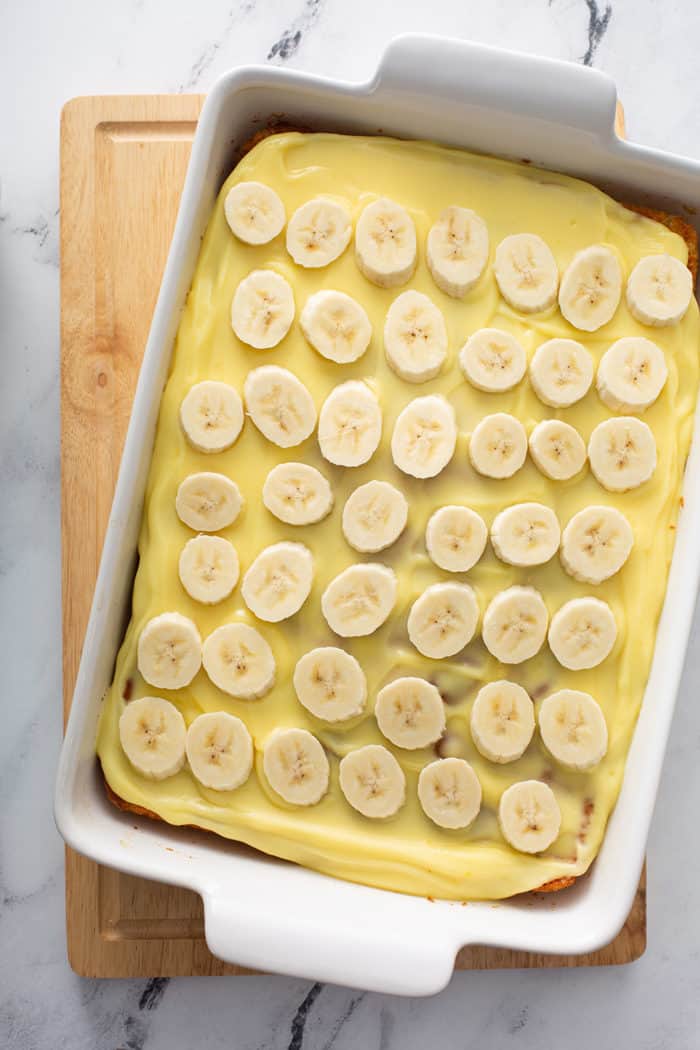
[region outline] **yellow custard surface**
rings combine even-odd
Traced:
[[[631,212],[589,184],[563,175],[422,142],[325,134],[286,133],[266,138],[244,157],[222,187],[207,229],[179,329],[162,402],[146,494],[131,617],[102,712],[97,748],[106,779],[116,794],[176,825],[191,824],[336,877],[407,893],[454,899],[501,899],[587,870],[600,846],[621,783],[625,761],[647,680],[665,590],[697,395],[700,330],[696,301],[678,325],[650,330],[633,319],[623,298],[613,320],[591,336],[571,328],[555,306],[537,315],[518,315],[500,296],[490,267],[462,301],[439,291],[425,264],[425,240],[430,227],[450,203],[472,208],[487,222],[492,252],[504,236],[520,232],[538,233],[550,246],[562,272],[577,250],[601,242],[617,250],[627,276],[641,256],[664,252],[687,262],[687,244],[661,224]],[[566,483],[548,480],[530,460],[509,480],[491,480],[474,473],[467,455],[469,435],[485,414],[507,411],[522,421],[529,433],[542,418],[562,418],[577,428],[586,442],[594,426],[611,415],[593,388],[580,402],[565,410],[550,409],[538,400],[526,376],[511,392],[479,392],[462,377],[457,354],[470,334],[488,325],[512,332],[531,356],[541,343],[557,335],[580,340],[597,362],[613,340],[643,334],[662,347],[670,374],[659,399],[643,416],[655,435],[659,461],[652,479],[632,492],[614,495],[600,486],[588,469]],[[248,370],[269,362],[289,368],[308,386],[318,408],[335,385],[349,379],[365,379],[378,394],[384,417],[380,448],[366,465],[352,469],[334,467],[322,458],[315,435],[287,451],[268,442],[248,419],[231,450],[207,456],[188,446],[178,420],[179,405],[192,384],[209,378],[225,381],[241,392]],[[482,612],[495,593],[513,584],[533,585],[542,593],[551,616],[565,601],[592,593],[610,603],[618,624],[618,639],[610,656],[593,670],[571,672],[558,665],[546,644],[536,657],[516,666],[502,666],[486,651],[479,634],[457,657],[436,661],[422,657],[407,640],[406,619],[411,604],[427,585],[451,578],[474,586]],[[424,537],[427,520],[443,504],[464,504],[479,512],[489,527],[498,510],[524,500],[552,506],[563,528],[573,514],[592,503],[617,506],[634,530],[634,549],[622,571],[597,587],[579,583],[566,574],[556,556],[545,566],[520,570],[498,561],[490,546],[469,574],[446,574],[427,558]],[[383,195],[406,207],[417,225],[419,258],[415,276],[401,289],[380,289],[365,279],[356,265],[352,243],[340,258],[323,269],[301,269],[285,251],[284,231],[266,246],[246,246],[233,236],[224,217],[224,199],[231,186],[246,179],[267,183],[282,197],[288,214],[316,195],[336,199],[348,208],[355,223],[364,206]],[[175,493],[184,476],[206,469],[233,477],[246,500],[238,521],[220,533],[236,546],[243,574],[263,547],[282,540],[303,541],[314,554],[315,576],[311,594],[299,613],[279,624],[258,623],[241,598],[240,582],[228,600],[208,607],[190,599],[178,579],[178,554],[193,534],[175,515]],[[231,793],[206,789],[185,769],[157,783],[135,772],[121,749],[117,725],[127,697],[155,694],[173,701],[188,724],[203,711],[225,710],[242,718],[254,738],[256,763],[248,782]],[[607,721],[610,744],[605,758],[590,772],[567,771],[547,755],[537,731],[521,760],[499,766],[482,757],[471,740],[468,716],[480,686],[503,677],[522,684],[536,702],[564,686],[587,691],[599,701]],[[150,688],[136,670],[137,639],[147,620],[165,611],[178,611],[194,620],[203,638],[223,622],[242,621],[257,627],[272,647],[277,665],[276,685],[262,700],[236,700],[216,688],[201,669],[189,687],[171,692]],[[444,313],[449,337],[449,357],[439,376],[415,385],[400,379],[385,362],[382,333],[388,306],[407,287],[427,293]],[[330,726],[315,719],[297,702],[291,682],[295,663],[306,650],[338,644],[356,656],[369,679],[367,712],[348,723]],[[399,597],[390,619],[370,637],[338,640],[319,610],[321,593],[336,573],[361,560],[391,565],[399,579]],[[411,399],[429,393],[442,393],[455,408],[459,433],[455,455],[445,471],[425,482],[405,476],[393,464],[389,446],[395,418]],[[435,748],[404,752],[382,739],[372,714],[374,698],[384,683],[402,675],[422,675],[438,685],[446,705],[447,732]],[[331,763],[330,790],[317,806],[294,808],[272,793],[262,771],[262,745],[273,728],[306,727],[322,741]],[[238,341],[229,322],[232,298],[240,280],[256,268],[272,268],[291,282],[297,315],[288,335],[272,350],[256,351]],[[357,362],[344,366],[325,360],[306,343],[298,323],[307,296],[323,288],[343,290],[364,305],[374,327],[370,348]],[[338,764],[343,755],[367,743],[383,743],[396,755],[407,777],[407,804],[391,819],[373,822],[349,807],[338,786]],[[463,756],[473,765],[484,791],[481,813],[467,830],[443,830],[424,816],[416,794],[418,773],[436,754]],[[377,555],[359,555],[347,545],[341,530],[341,511],[351,491],[373,478],[389,481],[406,494],[409,522],[399,541]],[[559,837],[541,856],[518,853],[504,841],[497,823],[498,798],[511,783],[542,778],[553,788],[563,816]],[[313,464],[329,479],[336,497],[333,512],[319,524],[295,528],[274,518],[261,503],[262,484],[273,465],[290,460]]]

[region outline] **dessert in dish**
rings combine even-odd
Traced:
[[[676,232],[572,178],[424,143],[291,132],[264,139],[241,161],[222,189],[202,246],[164,391],[146,499],[131,618],[101,718],[97,753],[114,800],[175,824],[191,824],[336,876],[405,892],[459,899],[500,898],[549,885],[557,889],[588,869],[599,847],[616,797],[649,669],[664,592],[697,393],[700,332],[686,241]]]

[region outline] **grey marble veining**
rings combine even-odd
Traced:
[[[700,157],[700,126],[697,121],[697,43],[700,38],[700,4],[686,0],[492,0],[488,3],[350,0],[209,0],[187,5],[151,0],[104,4],[80,0],[64,5],[28,0],[3,19],[0,79],[5,106],[0,127],[0,494],[0,632],[3,675],[0,776],[0,1046],[20,1050],[211,1050],[326,1050],[500,1047],[577,1050],[634,1046],[640,1050],[690,1050],[700,1044],[700,917],[698,813],[700,798],[700,622],[696,622],[649,847],[649,947],[642,961],[622,969],[458,974],[444,993],[430,1000],[402,1000],[273,977],[96,982],[77,978],[67,967],[64,934],[62,845],[52,825],[51,798],[60,731],[60,596],[58,358],[58,136],[60,107],[69,97],[86,93],[204,91],[223,70],[242,62],[274,62],[358,81],[370,75],[386,42],[400,30],[450,34],[594,65],[613,74],[626,108],[629,136],[664,148]]]

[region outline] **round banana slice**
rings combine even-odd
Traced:
[[[530,455],[538,469],[546,476],[554,480],[568,480],[580,472],[585,465],[587,454],[583,439],[576,429],[569,424],[556,418],[539,422],[530,434],[529,443]]]
[[[592,472],[601,485],[610,491],[621,492],[635,488],[649,480],[655,470],[657,460],[654,436],[647,424],[632,415],[607,419],[594,428],[589,440],[588,456]]]
[[[485,328],[477,331],[470,336],[459,355],[460,366],[467,380],[476,388],[488,392],[503,392],[511,389],[522,380],[526,369],[526,354],[522,346],[512,334],[493,328]]]
[[[241,719],[223,711],[200,714],[188,727],[186,742],[186,754],[191,771],[197,780],[206,787],[218,791],[231,791],[242,785],[249,778],[253,761],[253,743],[250,733]]]
[[[495,254],[494,273],[501,295],[511,307],[524,313],[533,313],[547,309],[556,301],[559,278],[557,263],[549,247],[543,239],[534,234],[523,233],[507,236],[498,246]]]
[[[676,258],[666,254],[645,256],[635,266],[627,282],[626,299],[631,313],[641,323],[657,327],[672,325],[680,321],[688,309],[693,293],[693,278],[688,268]]]
[[[603,245],[592,245],[578,252],[573,258],[563,275],[559,292],[559,304],[562,315],[575,328],[589,332],[596,331],[611,320],[619,305],[622,288],[622,271],[617,257],[613,251]]]
[[[479,690],[471,711],[470,724],[472,738],[478,751],[489,760],[502,765],[521,758],[531,741],[535,726],[534,709],[531,699],[523,687],[513,682],[502,680],[489,683]]]
[[[325,400],[319,415],[318,438],[320,450],[325,459],[336,465],[350,467],[362,465],[370,459],[378,447],[382,430],[382,414],[377,397],[364,382],[352,380],[335,387]]]
[[[426,546],[429,557],[438,567],[450,572],[467,572],[479,561],[485,549],[488,533],[485,523],[479,514],[467,507],[461,506],[444,506],[437,510],[429,519],[426,529]]]
[[[154,780],[161,780],[176,774],[184,766],[186,730],[184,718],[177,708],[167,700],[155,697],[145,697],[128,702],[119,719],[119,733],[121,746],[131,765],[144,776]]]
[[[398,469],[411,476],[421,479],[434,477],[444,469],[453,457],[456,445],[457,431],[455,412],[450,403],[440,395],[427,395],[413,400],[400,412],[394,427],[391,443],[392,458]]]
[[[504,509],[494,519],[491,529],[491,543],[498,558],[508,564],[525,567],[544,564],[552,558],[559,548],[561,532],[557,516],[551,508],[535,502],[517,504]]]
[[[472,465],[477,472],[485,476],[497,479],[509,478],[523,466],[527,455],[528,441],[525,429],[521,422],[511,415],[504,413],[496,413],[485,417],[478,423],[473,432],[469,444],[469,455]]]
[[[244,384],[244,397],[247,412],[257,428],[269,441],[282,448],[297,446],[310,436],[316,424],[316,410],[311,394],[294,373],[277,365],[268,365],[250,370]]]
[[[540,705],[538,719],[541,738],[546,748],[555,759],[563,765],[578,771],[588,770],[597,765],[607,752],[608,736],[606,721],[599,705],[588,693],[570,689],[562,689],[545,698]]]
[[[314,467],[303,463],[289,462],[277,465],[269,472],[263,486],[262,493],[263,504],[273,515],[286,524],[303,526],[316,523],[326,517],[333,507],[334,499],[330,484],[326,478]]]
[[[560,664],[569,670],[581,670],[595,668],[610,654],[617,638],[617,627],[614,615],[609,605],[593,596],[569,600],[552,617],[548,637],[550,649]]]
[[[443,828],[454,829],[462,829],[468,827],[476,818],[480,810],[482,794],[480,782],[472,767],[463,759],[455,757],[447,757],[431,762],[421,770],[418,781],[418,797],[423,811],[434,823]]]
[[[348,803],[365,817],[379,819],[391,817],[404,805],[406,789],[405,775],[399,763],[389,750],[381,745],[368,745],[348,753],[341,761],[339,767],[339,780],[341,789]]]
[[[294,667],[293,684],[299,702],[314,716],[328,723],[343,721],[361,714],[364,709],[367,697],[367,683],[365,675],[359,663],[352,655],[337,647],[327,646],[313,649],[302,656]]]
[[[504,791],[500,800],[498,817],[502,835],[512,847],[520,852],[535,854],[546,850],[558,837],[561,824],[561,812],[552,789],[545,783],[535,780],[514,783]]]
[[[216,628],[205,640],[202,649],[202,662],[209,679],[224,692],[239,699],[256,699],[267,693],[275,683],[276,667],[274,657],[269,645],[258,631],[244,623],[230,623]]]
[[[308,298],[300,316],[300,325],[307,341],[323,357],[336,363],[345,364],[356,361],[367,351],[372,335],[372,327],[368,315],[360,303],[343,292],[334,290],[321,290]]]
[[[140,632],[137,649],[137,667],[146,682],[158,688],[173,690],[189,685],[199,671],[202,661],[202,646],[200,634],[193,621],[177,612],[165,612],[149,620]]]
[[[630,524],[623,514],[615,508],[603,506],[588,506],[574,515],[563,530],[560,556],[563,567],[573,578],[586,583],[599,584],[619,571],[626,562],[633,547],[634,537]]]
[[[485,223],[474,211],[452,204],[445,209],[429,231],[426,244],[426,260],[435,284],[446,294],[455,298],[462,298],[480,279],[488,262],[489,252],[489,234]]]
[[[668,373],[663,351],[652,341],[642,337],[625,337],[616,341],[604,354],[599,364],[596,379],[598,394],[603,402],[614,411],[641,413],[656,401],[666,382]]]
[[[580,342],[565,338],[554,338],[540,345],[535,352],[530,363],[529,371],[530,381],[539,399],[546,405],[557,408],[569,407],[583,398],[587,393],[592,383],[594,372],[594,360]]]
[[[268,546],[257,556],[243,577],[241,594],[248,607],[259,620],[275,623],[287,619],[298,611],[309,596],[313,579],[313,558],[309,549],[302,543],[284,541]]]
[[[392,200],[381,198],[365,207],[358,221],[355,233],[355,252],[357,265],[366,278],[380,287],[389,288],[405,284],[413,274],[417,259],[417,247],[415,224],[405,208]]]
[[[352,233],[351,219],[347,210],[337,203],[326,199],[318,198],[309,201],[299,207],[292,215],[287,225],[286,244],[288,253],[297,264],[307,268],[318,268],[327,266],[342,254],[349,243]]]
[[[231,525],[237,518],[243,506],[243,498],[236,483],[226,476],[215,472],[200,472],[188,476],[180,484],[177,491],[175,505],[177,514],[181,521],[190,528],[198,532],[216,532]]]
[[[228,384],[217,381],[203,381],[192,386],[180,405],[180,420],[182,428],[189,443],[199,451],[207,453],[221,452],[234,444],[240,433],[244,421],[242,401],[237,391]]]
[[[209,605],[217,604],[229,596],[235,587],[239,577],[239,560],[236,550],[229,541],[220,537],[207,535],[200,535],[189,540],[185,545],[180,555],[178,566],[179,577],[183,587],[194,600]]]
[[[444,705],[439,691],[435,685],[419,677],[404,677],[395,680],[380,690],[375,701],[375,716],[380,732],[397,747],[413,750],[425,747],[436,742],[443,735],[446,725]]]
[[[547,631],[548,613],[542,596],[536,589],[526,586],[512,586],[495,595],[484,614],[482,629],[482,637],[488,651],[503,664],[518,664],[536,655],[544,643]]]
[[[234,333],[244,343],[256,349],[268,349],[278,345],[287,334],[294,318],[295,308],[293,293],[290,285],[282,276],[271,270],[255,270],[240,282],[234,295],[231,310],[231,322]]]
[[[358,637],[370,635],[386,621],[396,602],[398,585],[396,575],[392,569],[381,564],[364,563],[350,566],[339,574],[328,584],[321,598],[321,610],[330,628],[341,637]]]
[[[422,655],[435,659],[452,656],[461,651],[473,638],[478,624],[480,612],[476,595],[472,587],[467,584],[444,582],[428,586],[411,607],[407,622],[407,628],[410,641]]]
[[[328,790],[330,772],[328,759],[320,741],[307,730],[294,728],[286,729],[277,728],[267,739],[263,749],[263,771],[272,790],[287,802],[298,806],[308,806],[317,804]]]
[[[286,221],[286,214],[283,202],[275,191],[265,184],[255,181],[247,181],[235,185],[228,191],[224,203],[225,216],[229,226],[236,237],[245,243],[253,245],[259,245],[267,243],[274,239],[282,230]]]
[[[407,523],[408,515],[408,504],[403,494],[388,482],[373,480],[355,489],[346,502],[342,516],[342,529],[347,542],[356,550],[363,553],[375,553],[393,544],[402,533]]]
[[[387,361],[395,373],[404,380],[415,383],[421,383],[435,376],[440,372],[447,356],[448,336],[444,318],[441,312],[428,296],[413,289],[400,294],[391,305],[387,313],[384,329],[384,345]]]

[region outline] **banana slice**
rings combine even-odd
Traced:
[[[395,746],[411,750],[422,748],[434,743],[443,735],[446,725],[444,705],[439,691],[435,685],[419,677],[404,677],[395,680],[380,690],[375,701],[375,716],[380,732]]]
[[[421,770],[418,780],[418,797],[424,812],[434,823],[443,828],[454,829],[462,829],[468,827],[476,818],[480,810],[482,794],[480,782],[472,767],[463,759],[455,757],[448,757],[431,762]]]
[[[586,583],[599,584],[619,571],[625,563],[633,547],[634,539],[632,528],[623,514],[615,508],[603,506],[589,506],[574,515],[563,530],[560,556],[563,567],[573,578]]]
[[[375,553],[393,544],[402,533],[407,523],[408,515],[408,504],[402,493],[389,483],[373,480],[355,489],[346,502],[342,517],[342,529],[347,542],[356,550],[363,553]]]
[[[337,647],[327,646],[313,649],[302,656],[294,667],[293,684],[299,702],[314,716],[328,723],[343,721],[361,714],[364,709],[367,697],[367,683],[365,675],[359,663],[352,655]]]
[[[316,409],[310,393],[301,381],[289,370],[276,365],[267,365],[252,370],[248,373],[244,385],[244,397],[247,412],[257,428],[269,441],[282,448],[297,446],[310,436],[316,424]]]
[[[600,398],[612,410],[640,414],[656,401],[667,380],[668,372],[663,352],[654,342],[642,337],[626,337],[618,340],[604,353],[598,367],[596,382]]]
[[[646,423],[633,416],[623,416],[605,420],[594,428],[589,440],[588,455],[592,472],[601,485],[610,491],[621,492],[635,488],[647,481],[655,471],[657,461],[655,440],[651,430]]]
[[[559,278],[557,263],[549,247],[543,239],[534,234],[523,233],[508,236],[499,244],[495,254],[494,273],[501,295],[514,309],[526,313],[533,313],[547,309],[556,301]]]
[[[612,250],[602,245],[592,245],[578,252],[573,258],[563,275],[559,292],[559,304],[562,315],[576,328],[588,332],[596,331],[611,320],[619,305],[622,288],[622,271],[617,257]]]
[[[693,278],[688,268],[677,259],[667,254],[645,256],[635,266],[627,282],[626,295],[627,304],[633,316],[643,324],[659,327],[675,324],[683,318],[689,306],[693,292]]]
[[[165,689],[178,689],[188,685],[199,671],[202,661],[202,646],[200,634],[193,621],[177,612],[165,612],[149,620],[140,633],[137,649],[137,667],[144,680],[154,687]]]
[[[294,525],[309,525],[320,521],[329,514],[335,502],[329,481],[315,468],[304,463],[288,462],[277,465],[269,472],[262,488],[262,501],[266,508],[283,523]]]
[[[524,567],[544,564],[552,558],[559,548],[561,536],[560,526],[555,513],[550,507],[534,502],[513,505],[500,512],[493,521],[491,529],[491,542],[497,556],[503,561],[512,565]]]
[[[340,364],[346,364],[358,360],[366,351],[372,337],[372,327],[368,315],[360,303],[341,291],[323,290],[309,296],[300,316],[300,325],[307,341],[324,358]]]
[[[480,279],[485,269],[489,255],[489,236],[486,224],[474,211],[454,205],[445,209],[429,231],[426,246],[426,260],[435,284],[446,294],[455,298],[462,298]]]
[[[584,670],[596,667],[610,654],[617,638],[617,627],[614,615],[609,605],[593,596],[569,600],[553,615],[549,629],[548,640],[551,651],[562,666],[571,670]]]
[[[220,537],[207,535],[200,535],[189,540],[185,545],[179,557],[178,570],[180,580],[187,593],[196,601],[209,605],[217,604],[229,596],[235,587],[239,577],[239,560],[236,550],[229,541]]]
[[[440,395],[427,395],[413,400],[400,412],[394,427],[391,444],[392,458],[398,469],[411,476],[421,479],[434,477],[444,469],[453,457],[456,445],[457,431],[455,412],[450,403]]]
[[[534,709],[531,699],[523,687],[513,682],[502,680],[489,683],[479,690],[471,711],[470,724],[472,738],[478,751],[489,760],[501,764],[509,763],[518,759],[523,755],[531,740],[535,726]]]
[[[405,801],[406,785],[404,772],[396,759],[383,745],[368,745],[348,753],[341,761],[339,767],[339,780],[341,789],[348,803],[364,816],[374,819],[380,819],[392,816],[401,808]]]
[[[594,360],[580,342],[565,338],[554,338],[540,345],[533,356],[529,369],[530,382],[538,397],[545,405],[558,408],[569,407],[583,398],[590,388],[594,373]]]
[[[263,771],[272,790],[287,802],[301,806],[315,805],[327,793],[330,773],[328,758],[319,740],[306,730],[296,728],[284,729],[278,728],[267,738],[263,750]]]
[[[588,770],[597,765],[607,752],[608,736],[606,721],[599,705],[589,693],[568,689],[562,689],[545,698],[540,705],[538,719],[541,738],[548,751],[561,764],[578,771]]]
[[[482,637],[488,651],[503,664],[518,664],[536,655],[544,643],[547,631],[548,613],[542,596],[536,589],[526,586],[512,586],[495,595],[484,614],[482,629]]]
[[[530,455],[538,469],[546,476],[554,480],[567,480],[578,474],[585,464],[587,454],[584,442],[577,430],[569,424],[557,419],[544,420],[537,424],[530,435],[529,442]]]
[[[558,837],[561,824],[561,812],[552,789],[545,783],[534,779],[513,784],[502,793],[499,805],[498,819],[503,836],[512,847],[520,852],[531,854],[539,853],[547,849]]]
[[[229,226],[236,237],[245,243],[253,245],[265,244],[274,239],[282,230],[286,221],[286,214],[283,202],[275,191],[265,184],[254,181],[238,183],[228,191],[224,203],[225,216]]]
[[[241,594],[248,607],[258,619],[274,623],[284,620],[297,613],[308,597],[313,580],[313,558],[311,552],[304,544],[285,541],[268,546],[258,555],[243,577]]]
[[[242,401],[237,391],[228,384],[217,381],[203,381],[192,386],[180,405],[180,423],[187,439],[194,448],[205,453],[215,453],[223,451],[234,444],[240,433],[244,421]]]
[[[234,295],[231,310],[231,322],[235,335],[244,343],[256,349],[267,349],[276,346],[287,334],[294,318],[295,308],[293,293],[290,285],[282,276],[271,270],[255,270],[240,282]]]
[[[299,207],[292,215],[287,226],[286,247],[289,254],[296,263],[306,268],[316,268],[325,267],[338,258],[346,249],[352,234],[351,218],[347,210],[336,202],[321,198],[317,198],[309,201]]]
[[[362,465],[370,459],[378,447],[382,430],[382,414],[377,397],[364,382],[352,380],[339,385],[332,390],[322,406],[319,417],[318,438],[320,450],[325,459],[336,465],[350,467]]]
[[[355,250],[357,266],[367,279],[382,288],[396,287],[407,282],[414,272],[417,259],[416,232],[414,222],[406,210],[400,204],[385,198],[381,198],[365,207],[357,223],[355,235]]]
[[[450,572],[467,572],[480,560],[485,548],[488,534],[484,520],[474,511],[464,506],[444,506],[436,511],[429,520],[426,529],[426,546],[429,557],[438,567]]]
[[[472,334],[460,352],[459,360],[462,371],[470,383],[478,389],[488,392],[503,392],[511,389],[519,383],[525,374],[526,366],[526,355],[524,349],[515,337],[509,333],[495,328],[483,328]]]
[[[128,702],[119,719],[119,735],[122,748],[131,765],[140,773],[153,780],[161,780],[176,774],[184,766],[186,730],[184,718],[177,708],[167,700],[155,697],[145,697]]]
[[[175,505],[177,514],[181,521],[190,528],[198,532],[216,532],[231,525],[237,518],[243,506],[243,498],[236,483],[224,475],[213,472],[200,472],[188,476],[180,484],[177,491]]]
[[[386,621],[396,602],[398,585],[396,576],[392,569],[377,563],[364,563],[350,566],[339,574],[328,584],[321,598],[321,609],[330,629],[342,637],[359,637],[372,634]]]
[[[415,383],[421,383],[437,375],[440,371],[446,358],[448,341],[445,321],[441,312],[428,296],[413,289],[400,294],[391,305],[387,313],[384,329],[384,345],[387,361],[396,374],[404,380]]]
[[[473,638],[478,624],[480,612],[476,595],[472,587],[467,584],[444,582],[431,585],[415,600],[408,615],[407,628],[410,641],[422,655],[435,659],[452,656],[461,651]]]
[[[241,719],[223,711],[200,714],[188,727],[186,742],[186,754],[191,771],[197,780],[206,787],[218,791],[231,791],[242,785],[249,778],[253,761],[253,742],[249,731]]]
[[[209,678],[218,688],[230,695],[242,699],[255,699],[264,695],[271,689],[275,682],[276,668],[274,657],[269,645],[257,630],[243,623],[231,623],[216,628],[205,640],[202,649],[202,663]]]
[[[475,470],[482,475],[497,479],[509,478],[523,466],[527,455],[528,441],[525,429],[521,422],[511,415],[504,413],[496,413],[485,417],[478,423],[473,432],[469,444],[469,458]]]

